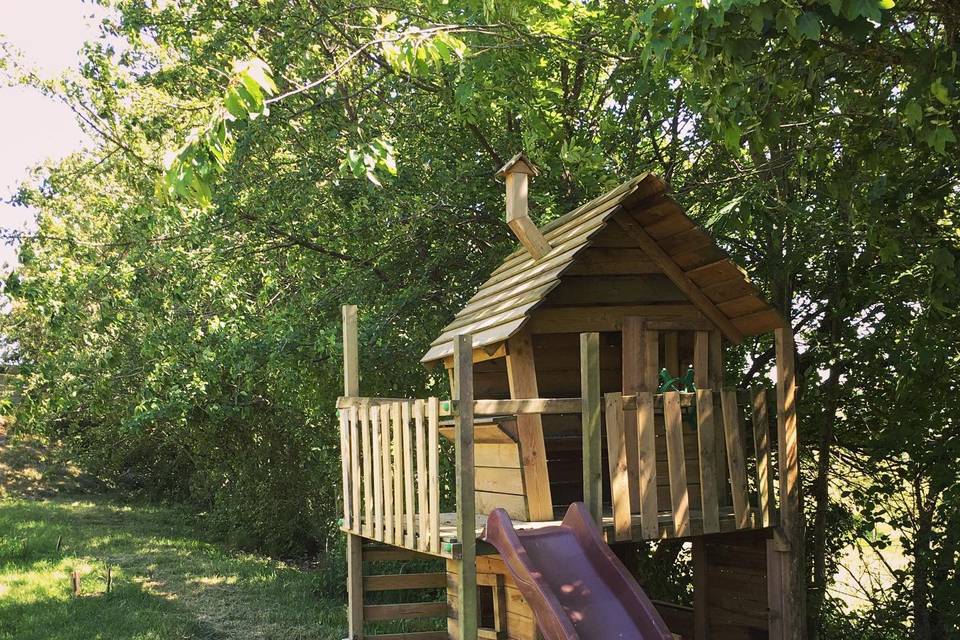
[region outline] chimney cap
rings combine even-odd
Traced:
[[[533,176],[539,176],[539,169],[531,162],[523,152],[520,152],[515,155],[497,172],[496,177],[505,176],[511,173],[524,173]]]

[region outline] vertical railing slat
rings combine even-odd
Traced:
[[[726,447],[736,525],[739,529],[749,526],[749,510],[745,466],[745,454],[741,437],[737,403],[736,389],[724,389],[721,393],[721,399]]]
[[[421,398],[414,402],[413,409],[415,428],[416,456],[415,454],[417,471],[416,475],[417,489],[417,513],[418,517],[417,530],[418,535],[417,546],[419,550],[424,551],[428,550],[428,519],[429,511],[428,496],[427,455],[424,416],[424,402]]]
[[[440,550],[439,529],[440,514],[439,509],[439,399],[431,396],[428,400],[428,446],[429,462],[428,467],[429,481],[428,485],[429,517],[429,527],[430,551],[438,554]]]
[[[719,531],[719,503],[717,485],[716,458],[716,433],[714,415],[714,396],[710,381],[712,373],[709,363],[710,359],[710,334],[706,331],[697,331],[695,335],[694,350],[694,364],[696,396],[698,455],[700,481],[702,524],[704,534]]]
[[[382,444],[381,449],[383,473],[383,494],[384,518],[383,541],[389,543],[393,541],[394,516],[393,511],[393,476],[391,450],[393,425],[392,420],[392,405],[384,404],[381,407],[381,431]]]
[[[757,458],[757,472],[759,503],[762,521],[762,526],[767,527],[773,525],[773,477],[771,470],[770,433],[768,413],[766,399],[767,393],[765,388],[757,388],[752,390],[752,421],[754,442]]]
[[[714,394],[712,389],[696,389],[696,396],[698,449],[699,456],[703,530],[705,534],[719,531],[719,502],[716,479],[716,457],[715,453],[716,439],[716,432],[714,414]]]
[[[394,513],[392,537],[394,545],[403,546],[404,491],[403,482],[403,435],[401,402],[394,402],[392,406],[393,440],[392,446],[393,450],[393,494],[394,502],[393,509]]]
[[[600,380],[599,349],[599,333],[580,333],[580,345],[582,441],[583,460],[582,473],[584,502],[598,526],[602,526],[602,495],[601,416],[602,406]]]
[[[689,495],[686,476],[685,460],[682,427],[682,419],[679,392],[673,392],[663,393],[663,411],[665,424],[671,506],[673,511],[674,535],[680,537],[690,535],[690,516]]]
[[[350,408],[350,437],[351,459],[352,491],[352,508],[351,525],[350,530],[359,535],[361,527],[361,503],[360,496],[361,489],[360,462],[360,437],[359,433],[360,427],[358,413],[358,407],[354,406]]]
[[[351,504],[351,499],[352,491],[350,483],[351,478],[350,467],[350,455],[349,432],[350,428],[349,423],[349,409],[340,409],[339,413],[341,449],[342,482],[343,504],[343,527],[349,530],[351,527],[351,517],[352,513]]]
[[[624,428],[624,416],[622,394],[619,392],[605,394],[605,419],[607,434],[608,464],[610,477],[611,499],[616,540],[631,540],[632,536],[631,523],[631,507],[626,434]]]
[[[374,500],[374,513],[373,538],[383,542],[383,497],[382,452],[382,440],[380,420],[380,406],[374,404],[370,409],[370,417],[372,433],[372,456]]]
[[[719,505],[729,505],[729,485],[728,480],[724,431],[720,422],[722,413],[720,402],[719,393],[715,393],[713,402],[715,421],[715,460],[717,495]],[[723,336],[719,330],[709,331],[710,354],[709,373],[709,387],[718,391],[724,387],[723,344]]]
[[[647,540],[659,538],[656,456],[656,440],[653,393],[646,391],[639,391],[637,395],[637,409],[636,413],[637,425],[639,469],[639,481],[642,537]]]
[[[371,538],[373,529],[373,496],[372,477],[371,442],[369,412],[369,405],[365,403],[359,407],[362,449],[363,489],[363,515],[362,530],[364,536]]]
[[[408,400],[402,403],[404,481],[405,499],[405,532],[404,541],[407,548],[414,548],[415,540],[415,533],[414,529],[416,505],[414,498],[413,444],[411,434],[411,402]]]

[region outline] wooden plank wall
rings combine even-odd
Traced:
[[[506,436],[501,427],[496,427],[500,435],[485,437],[480,432],[479,424],[475,442],[475,451],[476,469],[475,473],[476,507],[478,514],[487,514],[497,507],[504,508],[513,519],[528,520],[529,516],[526,497],[524,493],[524,479],[519,446],[516,441]],[[503,426],[515,432],[517,428],[516,421],[510,421]]]
[[[702,588],[705,588],[710,640],[754,640],[768,637],[771,619],[779,615],[776,611],[772,611],[768,597],[768,585],[767,548],[769,531],[755,531],[703,537],[705,565]]]
[[[447,605],[445,600],[446,578],[444,560],[405,549],[367,543],[362,549],[362,574],[364,631],[363,638],[373,640],[447,640],[447,631],[440,629],[447,612]],[[412,627],[418,630],[398,631],[400,627],[408,629]]]
[[[439,402],[436,398],[377,403],[365,402],[340,411],[343,494],[343,528],[354,535],[407,548],[440,554],[439,525],[439,463],[438,458]]]
[[[489,590],[481,599],[481,624],[493,625],[480,628],[479,636],[483,638],[496,638],[500,640],[537,640],[541,638],[533,613],[499,556],[481,556],[476,559],[477,581],[481,590]],[[455,639],[459,638],[459,626],[457,618],[457,590],[459,582],[458,562],[447,561],[448,637]],[[492,610],[486,609],[490,602],[496,603]]]

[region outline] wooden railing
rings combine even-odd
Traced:
[[[371,398],[352,398],[339,409],[343,492],[343,528],[356,535],[402,547],[436,554],[440,553],[439,468],[439,402],[437,398],[400,400]]]
[[[673,535],[680,537],[721,531],[722,496],[728,491],[732,502],[734,529],[769,526],[775,523],[770,427],[767,405],[767,389],[757,389],[747,392],[750,402],[750,419],[753,437],[753,456],[749,454],[745,439],[737,389],[699,389],[694,393],[667,392],[663,394],[639,393],[634,396],[624,396],[619,393],[607,394],[605,403],[611,496],[616,540],[633,539],[633,515],[639,512],[642,537],[648,539],[660,537],[660,514],[666,510],[672,515]],[[669,484],[669,505],[658,505],[657,457],[655,407],[661,407]],[[685,406],[695,410],[696,466],[700,478],[687,478],[689,457],[686,452],[682,410]],[[628,429],[624,422],[627,407],[635,412],[639,466],[632,470],[627,463]],[[748,460],[755,459],[757,501],[753,501],[748,476]],[[640,504],[632,504],[630,497],[630,482],[639,482]],[[692,481],[699,484],[700,504],[694,505],[689,490]],[[694,532],[691,526],[691,513],[698,508],[701,528]]]
[[[699,389],[692,393],[609,393],[602,397],[610,487],[614,534],[616,540],[680,537],[777,524],[771,455],[772,443],[767,389]],[[343,397],[339,403],[343,468],[344,529],[367,538],[428,553],[441,552],[438,474],[439,418],[457,413],[455,403],[431,398],[425,400]],[[494,415],[582,413],[585,402],[580,398],[538,398],[510,400],[476,400],[472,403],[475,420]],[[599,436],[585,439],[584,468],[587,476],[597,452],[587,452],[599,443]],[[636,443],[638,466],[630,468],[626,447],[632,439]]]

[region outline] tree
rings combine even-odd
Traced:
[[[330,1],[153,3],[121,1],[104,28],[128,48],[91,43],[81,75],[44,87],[71,104],[100,147],[50,168],[19,197],[40,210],[39,233],[21,244],[21,267],[4,286],[15,307],[4,323],[28,375],[24,423],[64,437],[106,476],[197,503],[241,542],[288,552],[319,541],[335,529],[336,426],[331,411],[338,384],[339,303],[360,304],[363,393],[420,394],[445,384],[415,364],[425,346],[478,282],[511,247],[493,172],[520,148],[543,168],[532,193],[532,215],[544,222],[631,176],[651,168],[669,181],[676,197],[723,242],[793,325],[799,336],[812,634],[891,634],[892,625],[910,624],[915,638],[949,637],[956,625],[957,463],[955,434],[957,263],[957,13],[952,2],[725,0],[562,3],[412,1],[367,7]],[[882,546],[881,519],[895,524],[908,566],[896,579],[910,600],[877,599],[866,615],[846,615],[829,593],[844,542]],[[757,343],[741,376],[745,384],[767,372],[773,345]]]

